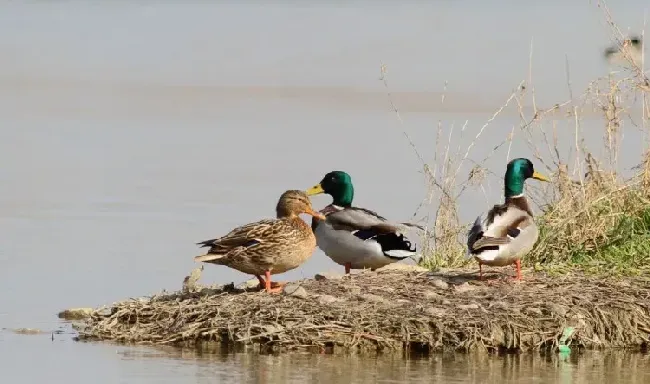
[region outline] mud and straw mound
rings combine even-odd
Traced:
[[[513,281],[499,273],[491,273],[486,281],[478,281],[475,274],[462,270],[436,272],[387,270],[375,272],[366,271],[346,276],[324,276],[292,283],[279,295],[228,286],[188,290],[123,301],[94,311],[78,327],[81,340],[109,340],[127,343],[181,345],[187,346],[208,342],[255,345],[264,350],[366,351],[517,350],[551,349],[557,347],[562,333],[571,327],[575,330],[566,342],[573,347],[646,349],[650,335],[650,280],[641,277],[605,278],[576,273],[557,277],[526,271],[522,282]]]

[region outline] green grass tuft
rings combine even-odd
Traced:
[[[650,206],[634,214],[623,213],[618,216],[615,225],[609,229],[603,239],[602,243],[590,249],[583,244],[576,244],[572,247],[567,247],[563,267],[571,269],[576,268],[594,273],[603,273],[619,275],[638,275],[650,270]],[[540,229],[542,233],[552,231],[554,227],[541,225]],[[546,260],[546,265],[554,263]]]

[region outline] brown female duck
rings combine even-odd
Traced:
[[[299,217],[302,212],[318,218],[325,219],[323,215],[313,210],[309,198],[305,192],[296,190],[288,190],[281,195],[276,207],[276,219],[265,219],[235,228],[223,237],[197,243],[203,247],[211,247],[205,255],[197,256],[193,260],[228,266],[241,272],[254,275],[259,279],[260,287],[269,292],[280,292],[284,283],[271,283],[271,275],[286,272],[299,266],[311,256],[316,246],[316,239],[309,225]],[[260,276],[265,274],[265,279]]]

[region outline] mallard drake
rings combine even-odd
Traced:
[[[534,170],[532,162],[525,158],[517,158],[508,163],[504,179],[505,189],[505,204],[495,205],[488,213],[484,227],[481,222],[481,216],[478,216],[468,234],[467,242],[468,250],[468,258],[475,257],[479,264],[479,274],[482,279],[482,265],[497,266],[503,266],[515,263],[516,269],[516,279],[521,280],[521,270],[520,259],[531,250],[537,240],[539,232],[534,220],[532,211],[524,194],[524,184],[526,179],[531,178],[542,181],[549,182],[547,178]]]
[[[315,234],[318,247],[337,264],[345,266],[345,273],[349,274],[351,269],[360,269],[369,268],[373,270],[412,256],[416,254],[416,247],[411,248],[411,243],[400,231],[399,225],[390,223],[383,217],[372,211],[362,208],[352,206],[354,191],[350,175],[342,171],[333,171],[326,174],[319,183],[306,191],[309,196],[325,193],[332,197],[332,203],[320,211],[325,215],[326,221],[316,217],[312,217],[312,228]],[[413,226],[417,225],[404,223],[400,225]]]
[[[202,247],[211,247],[205,255],[196,256],[193,260],[228,266],[241,272],[257,276],[261,287],[268,292],[277,292],[281,290],[284,283],[271,283],[271,275],[286,272],[299,266],[310,257],[316,246],[316,239],[309,225],[297,215],[305,213],[315,217],[325,219],[324,215],[314,211],[308,196],[303,191],[293,190],[288,190],[281,195],[276,207],[276,219],[265,219],[235,228],[223,237],[208,240],[198,243]],[[260,276],[265,274],[265,279]]]

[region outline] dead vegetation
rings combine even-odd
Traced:
[[[357,274],[299,281],[288,286],[285,293],[274,295],[231,287],[202,288],[195,292],[164,294],[147,298],[127,300],[93,312],[78,329],[81,340],[109,340],[126,343],[191,346],[206,342],[216,342],[231,345],[254,345],[265,351],[308,350],[326,352],[364,352],[468,350],[531,350],[555,348],[564,329],[570,326],[576,329],[570,341],[572,347],[597,348],[646,348],[650,339],[650,281],[638,278],[604,280],[579,274],[556,277],[525,271],[524,283],[513,283],[493,274],[488,282],[478,282],[474,274],[461,271],[433,272],[409,272],[388,270],[381,272],[363,271]]]
[[[466,232],[476,216],[500,202],[486,192],[502,188],[503,166],[514,157],[529,157],[537,169],[552,176],[553,182],[545,185],[527,184],[527,194],[536,207],[536,220],[540,228],[540,239],[531,253],[521,262],[526,265],[547,266],[554,270],[576,267],[594,272],[637,273],[650,271],[650,148],[647,141],[650,136],[650,81],[644,67],[644,57],[632,54],[630,45],[625,43],[627,35],[614,23],[611,13],[602,0],[595,3],[602,10],[614,44],[622,53],[622,64],[603,77],[591,82],[582,92],[574,92],[571,78],[570,61],[566,60],[566,81],[569,98],[545,107],[538,106],[535,94],[537,88],[533,78],[534,46],[531,40],[529,77],[520,82],[485,122],[477,124],[466,121],[460,126],[438,121],[434,162],[427,165],[414,142],[409,142],[421,160],[429,189],[428,197],[414,214],[429,225],[423,237],[423,256],[419,264],[431,268],[466,266]],[[503,115],[519,116],[519,122],[503,140],[496,138],[493,132]],[[463,203],[469,196],[486,196],[483,208],[470,203],[466,212]],[[514,142],[526,146],[528,150],[511,153]],[[635,155],[639,163],[630,171],[629,159]],[[487,154],[475,155],[477,148],[483,146],[490,150]],[[623,165],[619,157],[623,147],[628,163]],[[468,222],[461,221],[460,216],[468,217]],[[460,145],[470,139],[469,145]]]

